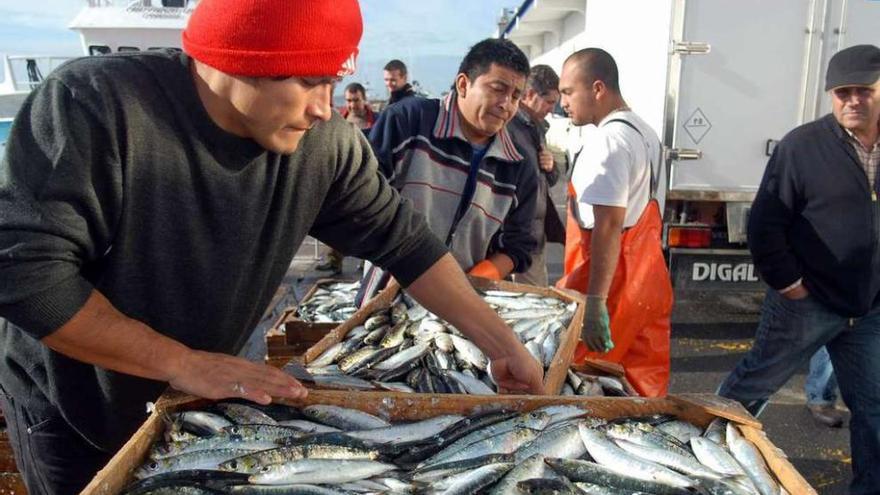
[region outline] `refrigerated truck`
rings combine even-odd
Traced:
[[[497,34],[515,42],[534,64],[548,64],[560,73],[565,57],[584,47],[600,47],[612,54],[619,65],[621,90],[626,102],[654,128],[663,143],[664,157],[658,196],[664,213],[664,243],[675,290],[764,290],[746,247],[746,226],[751,204],[774,146],[791,129],[830,112],[830,100],[824,89],[824,76],[829,58],[840,49],[857,44],[880,44],[880,0],[526,0],[516,9],[502,12]],[[572,128],[564,118],[550,116],[552,139],[566,142],[569,151],[577,148],[581,133],[590,132],[590,127]]]

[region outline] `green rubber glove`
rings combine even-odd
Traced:
[[[615,347],[610,332],[610,320],[606,304],[606,298],[601,296],[587,295],[585,312],[581,334],[581,338],[591,351],[607,353]]]

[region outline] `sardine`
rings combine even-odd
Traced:
[[[369,478],[395,469],[394,465],[368,460],[309,459],[303,459],[280,464],[265,466],[256,474],[250,475],[249,482],[256,484],[297,484],[302,483],[311,484],[334,483],[342,483]]]
[[[579,430],[582,439],[591,457],[601,464],[607,466],[619,472],[625,472],[634,477],[650,481],[659,481],[672,486],[684,488],[691,487],[694,483],[688,478],[660,465],[639,458],[628,453],[616,445],[603,433],[584,426],[580,423]]]
[[[763,457],[756,447],[742,436],[735,425],[728,423],[727,425],[726,438],[728,446],[733,456],[745,470],[747,474],[762,495],[778,495],[780,490],[778,484],[770,474]]]
[[[574,482],[587,482],[602,486],[614,487],[637,492],[643,492],[658,495],[693,495],[693,492],[685,488],[677,487],[655,481],[636,478],[627,472],[592,462],[580,460],[548,458],[544,460],[553,470]]]
[[[373,460],[379,457],[379,451],[353,447],[315,443],[308,443],[294,446],[287,446],[245,454],[219,464],[218,468],[221,470],[252,474],[258,473],[265,466],[290,462],[302,459],[350,459]]]
[[[389,422],[370,414],[358,410],[328,405],[312,405],[302,409],[303,414],[315,420],[331,426],[346,430],[381,428],[391,426]]]

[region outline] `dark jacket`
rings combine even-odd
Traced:
[[[524,110],[520,110],[507,126],[512,137],[529,161],[535,164],[539,173],[536,213],[532,232],[538,243],[538,249],[543,251],[545,235],[548,242],[565,243],[565,227],[555,208],[549,190],[559,181],[559,165],[554,163],[554,170],[547,172],[541,169],[538,160],[538,154],[541,149],[546,149],[546,135],[547,127],[545,122],[536,122]]]
[[[387,105],[391,105],[409,97],[416,96],[415,92],[410,83],[408,83],[392,92],[391,93]]]
[[[857,317],[865,314],[877,305],[880,288],[880,245],[880,204],[877,199],[878,184],[869,185],[866,174],[853,148],[834,116],[829,114],[821,119],[796,128],[783,138],[770,159],[751,210],[748,229],[749,245],[756,265],[767,282],[774,289],[783,289],[802,277],[805,286],[814,298],[845,317]]]
[[[422,219],[379,175],[367,138],[336,114],[327,122],[319,122],[303,136],[296,152],[288,156],[269,152],[253,141],[227,133],[211,121],[200,100],[189,70],[190,58],[180,53],[153,51],[77,59],[57,69],[27,99],[12,127],[0,171],[0,325],[0,393],[7,393],[39,420],[53,407],[88,441],[107,452],[114,452],[144,420],[145,402],[156,400],[167,384],[110,371],[69,358],[46,347],[38,340],[58,329],[80,310],[94,288],[102,293],[123,313],[194,349],[235,354],[242,348],[282,281],[299,244],[309,234],[348,254],[374,260],[406,285],[447,252]]]

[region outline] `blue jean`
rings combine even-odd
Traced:
[[[880,413],[880,308],[876,308],[861,318],[848,318],[838,315],[810,296],[801,300],[789,300],[770,289],[765,297],[761,318],[752,348],[720,386],[719,395],[739,401],[754,415],[759,414],[771,396],[813,356],[823,345],[827,347],[844,402],[851,411],[850,429],[853,475],[850,493],[856,495],[880,493]]]
[[[805,391],[807,398],[807,403],[811,405],[832,405],[836,403],[838,395],[838,386],[832,363],[827,349],[823,346],[816,352],[810,360],[809,369],[805,384]]]

